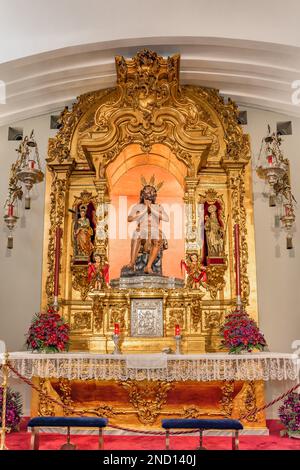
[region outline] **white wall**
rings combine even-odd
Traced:
[[[6,341],[9,350],[23,350],[25,340],[24,336],[32,317],[40,308],[42,257],[43,227],[44,195],[44,183],[37,185],[32,195],[31,210],[25,211],[22,207],[14,236],[14,247],[12,251],[6,248],[7,230],[2,217],[4,213],[3,208],[7,194],[9,173],[11,165],[15,160],[17,155],[15,150],[20,143],[13,141],[8,141],[8,127],[0,127],[0,162],[1,166],[0,177],[0,204],[1,210],[0,247],[0,337]],[[43,116],[37,118],[18,123],[18,127],[24,127],[24,135],[29,134],[34,127],[38,143],[43,166],[45,166],[45,158],[48,138],[55,133],[50,130],[50,116]]]
[[[268,205],[268,201],[260,196],[265,185],[253,172],[253,178],[256,247],[259,314],[261,328],[272,351],[290,352],[292,341],[300,338],[300,264],[299,260],[300,240],[300,230],[296,230],[294,242],[295,248],[289,251],[285,249],[285,238],[283,232],[279,237],[272,228],[273,220],[273,211]],[[33,314],[40,309],[44,190],[44,184],[39,184],[30,211],[23,212],[15,233],[14,249],[10,251],[6,249],[6,231],[3,223],[0,232],[0,338],[6,341],[9,350],[21,350],[24,346],[24,337]],[[257,158],[262,137],[265,135],[268,122],[275,129],[276,122],[290,120],[286,116],[248,108],[248,124],[244,129],[251,134],[253,157]],[[291,175],[294,194],[300,205],[300,158],[299,154],[300,144],[300,120],[292,117],[293,135],[286,137],[283,148],[291,162]],[[8,127],[1,127],[0,132],[0,207],[3,207],[6,195],[10,165],[16,159],[16,142],[7,142]],[[41,158],[44,166],[48,139],[56,132],[50,130],[50,116],[47,115],[17,123],[27,134],[34,128],[40,151]],[[268,390],[268,396],[275,396],[278,387]],[[296,215],[300,225],[300,208],[298,204]],[[28,392],[27,390],[26,411],[29,412]],[[274,415],[271,409],[269,416]]]
[[[253,188],[256,250],[259,320],[260,328],[264,333],[271,351],[296,352],[292,347],[293,340],[300,340],[300,264],[299,260],[300,252],[300,162],[299,156],[300,142],[300,120],[269,112],[248,108],[248,125],[243,128],[250,134],[253,158],[253,165],[258,156],[262,138],[265,134],[267,123],[276,131],[276,122],[291,120],[293,128],[293,135],[285,137],[282,149],[290,160],[291,168],[291,178],[293,194],[299,203],[296,209],[296,229],[293,242],[294,250],[286,250],[286,242],[284,234],[274,228],[274,215],[275,209],[269,207],[267,199],[261,195],[265,187],[264,183],[253,171]],[[266,383],[266,403],[271,401],[293,386],[290,382],[275,382]],[[279,403],[267,410],[267,418],[278,419],[278,411]]]
[[[299,156],[300,142],[300,119],[293,118],[269,112],[248,109],[248,124],[245,129],[251,136],[253,159],[257,159],[262,137],[267,133],[267,123],[276,131],[276,122],[292,120],[293,135],[285,137],[282,148],[286,156],[290,159],[292,188],[295,198],[299,202],[296,212],[296,230],[294,236],[294,250],[286,250],[285,234],[274,230],[274,217],[275,209],[269,207],[267,199],[261,195],[265,187],[264,182],[253,173],[254,210],[255,224],[257,270],[258,298],[260,325],[267,339],[271,351],[290,351],[293,340],[300,339],[300,291],[299,287],[300,279],[300,196],[300,160]]]
[[[6,45],[0,49],[0,63],[20,57],[56,49],[90,43],[104,43],[108,41],[116,41],[115,47],[121,46],[124,39],[129,37],[133,41],[137,38],[196,37],[200,35],[208,38],[215,37],[247,39],[300,46],[299,18],[300,6],[298,0],[285,0],[283,8],[282,2],[271,0],[253,0],[249,2],[233,0],[171,0],[109,0],[87,0],[83,1],[67,0],[53,0],[49,2],[38,0],[28,0],[24,6],[24,0],[1,0],[1,16],[0,43]]]

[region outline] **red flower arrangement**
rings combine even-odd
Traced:
[[[6,427],[13,431],[18,430],[18,427],[21,420],[22,412],[22,401],[20,393],[15,391],[9,387],[7,388],[6,405]],[[2,425],[2,420],[3,398],[3,387],[0,387],[0,428]]]
[[[51,308],[49,308],[47,312],[40,312],[35,315],[33,319],[27,335],[26,345],[28,349],[35,351],[54,352],[60,352],[68,350],[69,346],[69,326],[62,317]]]
[[[221,328],[221,333],[224,339],[222,341],[222,346],[228,348],[230,353],[239,353],[242,351],[246,351],[250,352],[255,349],[262,350],[267,346],[266,340],[260,331],[255,321],[249,317],[249,315],[243,310],[236,310],[226,316],[224,324]]]
[[[288,434],[289,437],[295,437],[300,438],[300,394],[296,392],[291,392],[285,399],[283,403],[279,409],[279,415],[281,422],[286,426],[285,432],[281,432],[281,435]]]

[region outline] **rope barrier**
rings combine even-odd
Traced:
[[[256,408],[244,416],[243,414],[240,418],[241,419],[247,419],[255,414],[256,414],[272,406],[276,403],[282,400],[287,396],[298,388],[300,387],[300,383],[298,383],[286,392],[285,392],[278,397],[267,404],[259,408]]]
[[[46,399],[55,404],[61,407],[72,414],[83,415],[84,413],[69,406],[64,404],[60,401],[50,396],[44,391],[30,380],[22,375],[8,362],[7,365],[8,367],[17,377],[28,385]],[[257,414],[272,406],[276,403],[282,400],[291,393],[300,387],[300,382],[282,394],[278,397],[267,404],[263,406],[257,408],[257,407],[252,410],[245,415],[241,415],[239,419],[246,420],[252,416]],[[140,430],[132,428],[128,428],[116,425],[109,424],[108,427],[114,429],[123,431],[148,435],[165,435],[165,432],[163,431]],[[182,434],[189,434],[194,433],[199,431],[197,430],[182,431],[173,431],[171,435]],[[89,410],[89,414],[99,414],[92,410]]]

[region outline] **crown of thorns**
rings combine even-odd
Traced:
[[[147,181],[143,175],[142,174],[141,179],[142,187],[145,188],[146,186],[150,186],[152,187],[158,192],[161,187],[165,183],[162,181],[158,183],[155,182],[155,175],[152,175],[148,183]]]

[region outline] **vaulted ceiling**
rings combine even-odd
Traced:
[[[151,4],[142,0],[116,1],[88,0],[79,2],[72,0],[52,0],[48,5],[37,0],[28,0],[24,13],[24,2],[3,0],[4,8],[1,15],[0,45],[0,78],[6,87],[6,104],[0,104],[0,125],[9,124],[22,119],[60,110],[82,93],[115,85],[116,77],[114,62],[114,55],[133,56],[140,48],[149,47],[164,56],[181,53],[181,83],[185,83],[218,88],[222,94],[230,96],[241,105],[252,106],[300,117],[300,106],[292,103],[292,83],[300,79],[300,31],[298,25],[300,14],[300,3],[295,0],[286,0],[285,4],[267,0],[261,2],[254,0],[248,3],[231,0],[206,2],[193,0],[166,2],[152,0]],[[13,17],[14,9],[19,4],[19,18]]]

